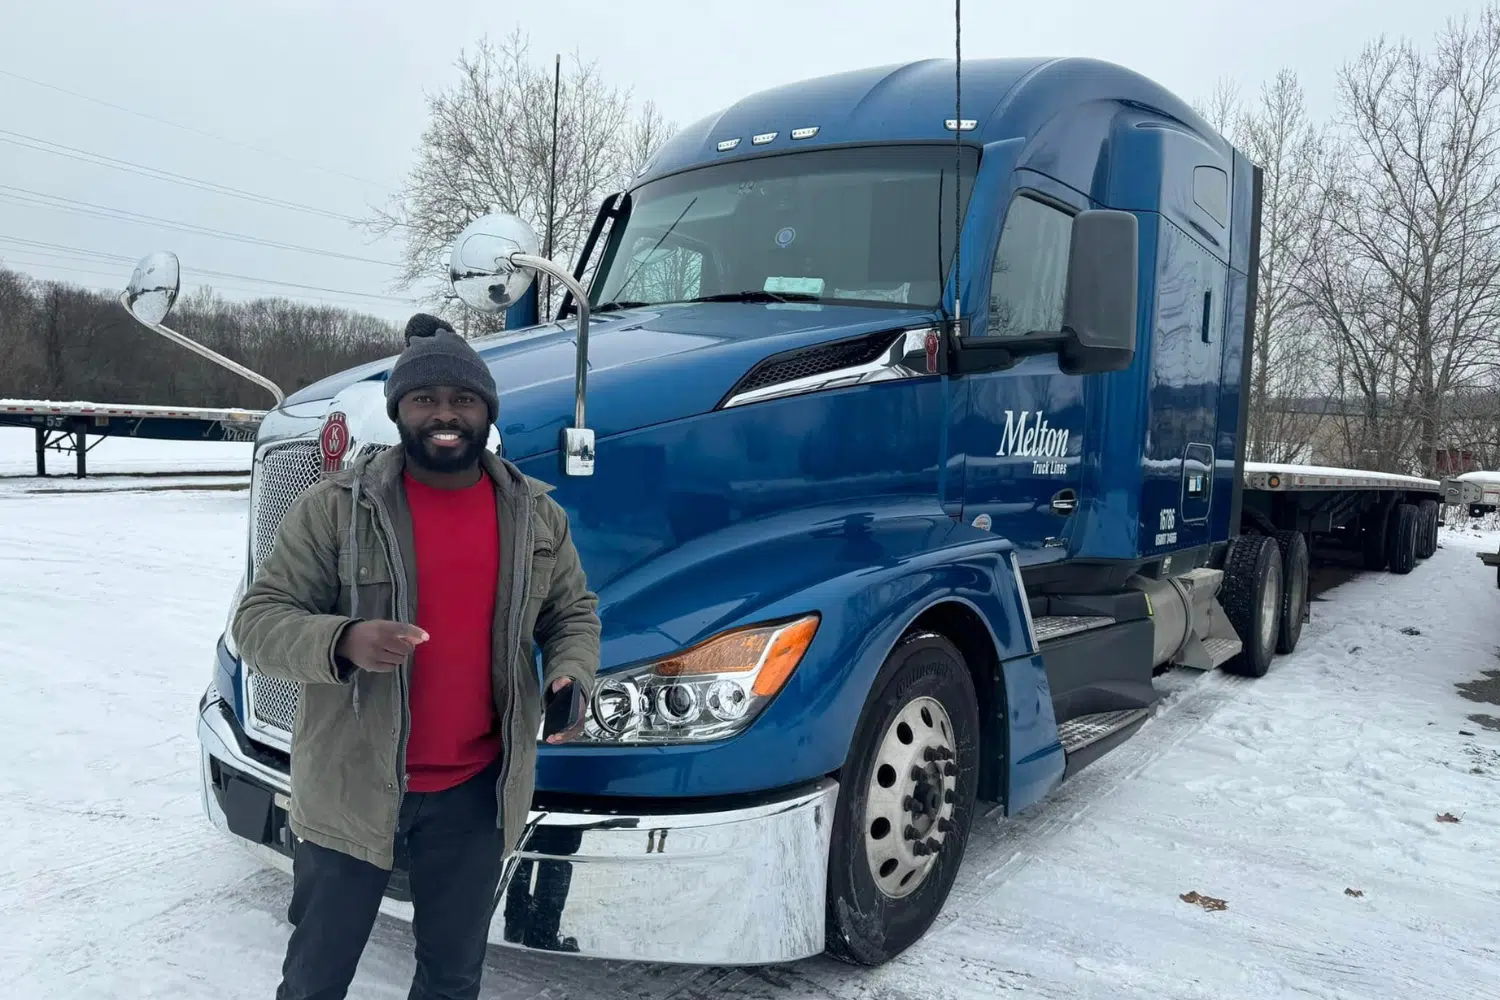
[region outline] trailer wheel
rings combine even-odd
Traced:
[[[1420,520],[1418,506],[1402,502],[1394,506],[1391,518],[1391,526],[1388,530],[1387,539],[1389,544],[1388,561],[1390,572],[1402,575],[1409,574],[1415,566],[1420,532]]]
[[[934,633],[923,632],[907,637],[891,652],[873,684],[841,774],[841,791],[835,811],[830,849],[826,913],[826,948],[833,957],[852,964],[879,965],[902,952],[926,932],[944,904],[962,860],[972,819],[979,768],[979,721],[976,695],[966,661],[952,642]]]
[[[1230,622],[1243,643],[1242,651],[1223,665],[1223,669],[1234,674],[1256,677],[1264,676],[1269,669],[1278,639],[1283,601],[1283,579],[1281,549],[1273,538],[1259,535],[1241,535],[1230,546],[1224,566],[1225,575],[1220,601]]]
[[[1437,537],[1439,521],[1440,504],[1436,501],[1428,499],[1421,501],[1418,507],[1421,530],[1421,542],[1417,554],[1418,558],[1424,560],[1433,556],[1437,547]]]
[[[1390,510],[1381,506],[1366,511],[1361,518],[1364,568],[1368,571],[1382,571],[1387,567],[1389,560],[1387,539]]]
[[[1275,652],[1288,655],[1295,650],[1309,609],[1309,549],[1304,535],[1298,531],[1277,531],[1274,537],[1281,552],[1284,593]]]

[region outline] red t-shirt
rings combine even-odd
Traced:
[[[500,547],[494,486],[487,475],[466,489],[448,490],[429,487],[406,475],[405,490],[412,516],[417,575],[416,624],[428,633],[429,639],[415,648],[410,693],[411,724],[407,749],[408,789],[415,792],[437,792],[463,783],[493,762],[501,751],[501,737],[492,689],[491,654]]]

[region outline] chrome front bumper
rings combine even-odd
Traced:
[[[786,797],[730,811],[631,815],[532,811],[517,855],[508,860],[488,938],[495,945],[535,951],[565,952],[591,958],[698,965],[765,965],[802,959],[823,951],[827,859],[838,784],[826,779]],[[287,775],[242,753],[234,728],[211,693],[198,718],[203,809],[213,824],[267,864],[290,874],[291,859],[276,848],[233,834],[212,786],[212,758],[283,797],[289,792]],[[381,912],[410,922],[412,904],[387,897]]]

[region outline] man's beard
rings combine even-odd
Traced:
[[[427,428],[420,432],[413,431],[404,424],[398,422],[398,431],[408,460],[429,471],[436,473],[452,473],[466,471],[478,462],[486,442],[462,426],[454,425]],[[464,443],[458,447],[439,449],[429,444],[426,438],[428,432],[440,430],[457,433]]]

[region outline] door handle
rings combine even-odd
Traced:
[[[1077,504],[1076,492],[1070,488],[1059,491],[1051,499],[1051,509],[1054,514],[1065,516],[1069,515],[1075,511]]]

